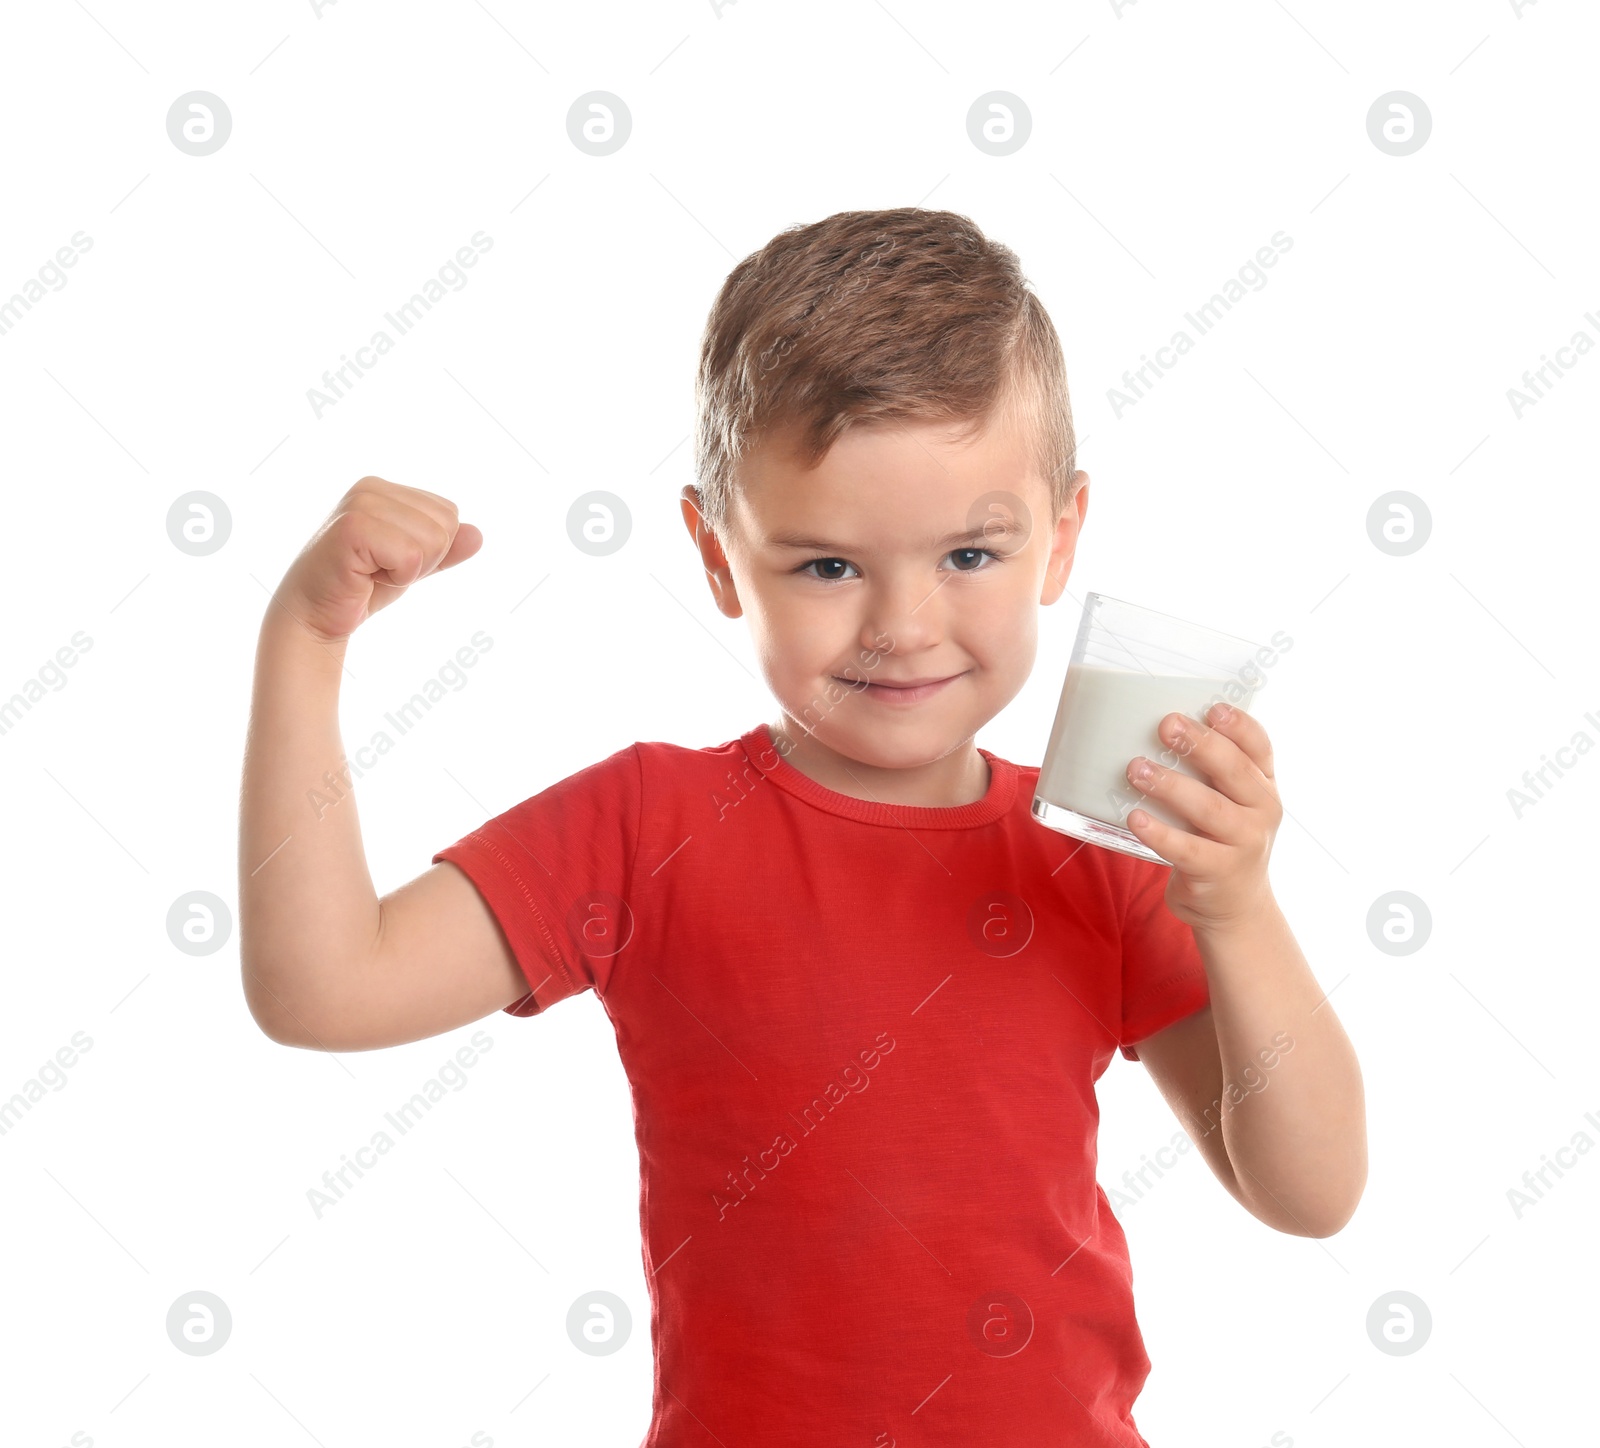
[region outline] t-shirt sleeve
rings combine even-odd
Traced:
[[[538,1014],[559,1000],[593,987],[603,995],[614,957],[630,940],[634,923],[629,901],[643,806],[643,768],[637,745],[631,745],[551,785],[489,821],[433,856],[434,863],[447,860],[466,872],[501,926],[530,989],[504,1010],[517,1017]]]
[[[1170,911],[1163,896],[1173,867],[1128,856],[1134,872],[1122,918],[1122,995],[1120,1051],[1128,1060],[1140,1059],[1132,1045],[1209,1005],[1209,990],[1201,956],[1191,927]]]

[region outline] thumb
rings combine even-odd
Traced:
[[[483,535],[477,527],[469,523],[460,524],[447,552],[438,565],[435,571],[441,571],[468,559],[478,552],[483,542]]]

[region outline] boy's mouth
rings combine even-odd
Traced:
[[[832,676],[858,694],[873,698],[882,703],[893,705],[911,705],[932,697],[954,680],[964,676],[964,673],[947,676],[931,676],[901,681],[867,682]]]

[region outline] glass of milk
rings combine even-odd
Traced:
[[[1129,764],[1138,755],[1207,783],[1206,776],[1161,740],[1156,728],[1167,713],[1180,712],[1202,724],[1211,705],[1220,701],[1247,712],[1257,689],[1266,681],[1260,665],[1273,661],[1272,649],[1091,591],[1087,597],[1031,809],[1036,820],[1071,837],[1163,864],[1163,860],[1125,827],[1126,816],[1137,806],[1178,829],[1193,827],[1134,787],[1126,775]]]

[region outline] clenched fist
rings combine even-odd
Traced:
[[[482,546],[482,534],[474,525],[459,523],[456,505],[436,494],[370,476],[362,478],[347,493],[287,571],[273,598],[317,637],[327,643],[344,642],[363,620],[392,602],[419,579],[470,558]]]

